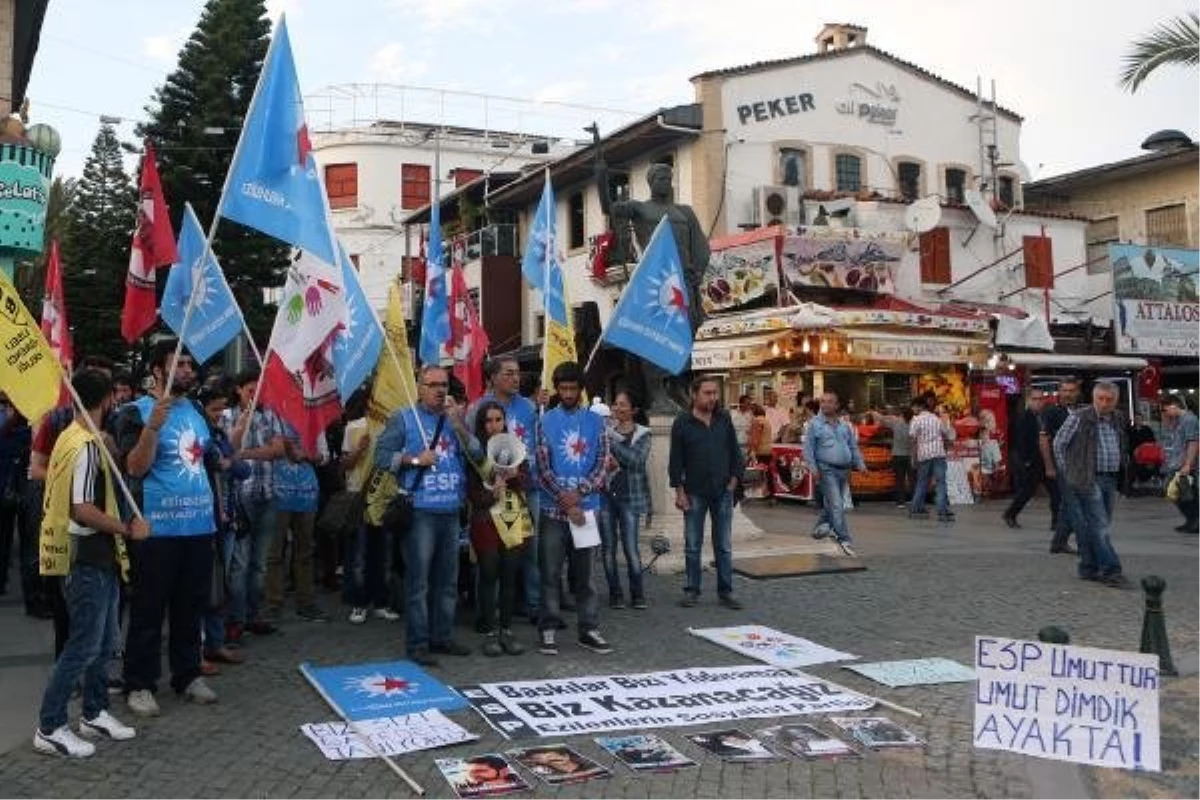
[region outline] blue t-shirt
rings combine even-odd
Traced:
[[[560,488],[574,490],[591,476],[604,473],[601,462],[607,451],[604,418],[582,407],[568,411],[559,406],[542,415],[539,437],[539,446],[545,446],[547,458],[546,466]],[[601,502],[601,487],[588,487],[592,490],[583,495],[578,506],[583,510],[599,510]],[[556,498],[543,487],[540,491],[542,509],[555,508]]]
[[[436,453],[436,462],[422,472],[421,480],[414,493],[413,504],[416,509],[443,512],[457,511],[464,505],[467,491],[464,455],[458,437],[446,420],[436,442],[429,441],[437,428],[439,416],[422,407],[401,409],[390,418],[376,445],[376,465],[383,469],[394,469],[401,490],[410,491],[416,471],[421,468],[403,464],[393,465],[393,457],[399,455],[405,458],[416,456],[428,448]],[[420,417],[422,430],[419,430],[413,419],[414,410]]]
[[[142,479],[143,513],[151,527],[152,536],[186,536],[212,534],[216,528],[213,510],[213,497],[205,468],[204,457],[209,445],[209,425],[194,403],[180,398],[172,407],[158,436],[155,457],[149,471]],[[133,402],[143,425],[147,424],[156,401],[153,397],[147,396]]]

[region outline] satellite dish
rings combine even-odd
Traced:
[[[527,457],[526,447],[520,438],[510,433],[498,433],[489,439],[487,445],[487,455],[492,464],[498,467],[511,468],[520,465]]]
[[[912,231],[920,233],[927,232],[936,226],[940,220],[941,208],[936,195],[920,199],[907,206],[904,215],[904,223],[906,228]]]
[[[980,191],[971,189],[964,192],[964,197],[967,204],[979,222],[986,227],[993,229],[998,227],[998,220],[993,210],[985,199]]]

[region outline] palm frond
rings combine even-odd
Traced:
[[[1124,63],[1119,78],[1119,85],[1131,93],[1136,91],[1149,75],[1160,66],[1171,64],[1193,66],[1200,64],[1200,15],[1192,11],[1187,18],[1177,17],[1161,24],[1143,37],[1133,41],[1124,59]]]

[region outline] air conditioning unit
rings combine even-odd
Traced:
[[[800,224],[801,207],[798,187],[775,185],[764,185],[753,188],[754,222],[760,226],[782,225],[795,227]]]

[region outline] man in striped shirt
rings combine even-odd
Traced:
[[[946,443],[954,440],[955,433],[944,413],[940,417],[929,410],[923,399],[915,399],[911,405],[914,415],[909,427],[911,453],[917,464],[917,476],[910,511],[910,517],[926,516],[925,501],[930,478],[936,483],[936,500],[939,521],[952,522],[955,517],[949,507],[946,482]]]

